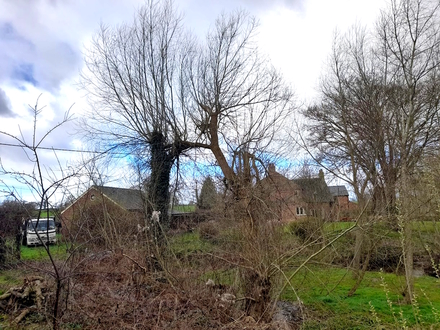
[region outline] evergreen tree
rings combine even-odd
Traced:
[[[208,210],[212,209],[215,205],[217,200],[217,191],[214,183],[211,177],[208,176],[204,181],[202,187],[198,201],[198,205],[199,209]]]

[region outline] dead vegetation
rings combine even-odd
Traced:
[[[81,255],[81,263],[76,263],[75,270],[70,278],[65,281],[58,323],[60,328],[103,329],[279,329],[280,316],[273,322],[262,322],[246,314],[243,308],[246,301],[235,285],[220,284],[215,280],[206,281],[203,275],[205,269],[220,268],[221,260],[207,255],[199,256],[205,260],[198,264],[202,267],[182,268],[180,273],[173,269],[173,282],[169,281],[164,271],[152,271],[148,269],[148,262],[139,251],[131,250],[114,252],[105,250]],[[50,311],[54,302],[52,295],[55,283],[51,277],[27,276],[22,286],[11,288],[0,297],[1,313],[8,315],[7,322],[9,327],[27,328],[29,322],[36,326],[34,321],[25,321],[31,314],[39,316],[39,326],[49,328],[51,323]]]

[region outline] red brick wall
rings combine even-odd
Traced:
[[[347,196],[338,196],[337,199],[337,203],[341,211],[349,210],[349,197]]]

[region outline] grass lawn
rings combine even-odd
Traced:
[[[300,329],[440,329],[440,280],[433,277],[423,276],[415,279],[416,303],[412,306],[404,303],[405,276],[388,273],[370,271],[366,273],[364,279],[354,295],[350,297],[346,296],[355,283],[348,269],[332,264],[325,264],[327,258],[324,253],[298,272],[280,296],[282,300],[296,302],[299,298],[305,306],[304,323]],[[226,244],[234,244],[234,232],[223,229],[220,233],[209,239],[195,231],[168,237],[172,252],[188,267],[198,267],[200,276],[196,280],[205,282],[209,277],[217,283],[232,285],[237,281],[239,268],[220,259],[213,267],[210,263],[210,253],[221,257],[225,245],[224,236],[229,239]],[[42,246],[32,247],[22,246],[22,261],[33,260],[44,261],[48,259],[47,254]],[[414,229],[428,237],[437,238],[436,234],[440,229],[440,223],[426,222],[413,222]],[[0,271],[0,293],[10,287],[21,283],[17,278],[17,274],[12,271]],[[333,237],[354,224],[351,222],[325,223],[324,231],[329,237]],[[350,251],[355,237],[347,235],[327,250],[337,249],[339,254],[344,250]],[[49,246],[56,259],[64,259],[67,255],[64,244]],[[286,277],[292,274],[296,267],[312,250],[296,257],[285,272]],[[298,238],[288,231],[283,232],[282,240],[298,242]],[[399,232],[385,232],[386,242],[396,243],[395,235]],[[274,287],[278,288],[284,283],[281,279]],[[228,249],[228,253],[233,253],[234,249]],[[382,231],[382,227],[375,229]]]
[[[25,271],[18,269],[4,269],[0,271],[0,295],[6,291],[11,287],[15,286],[19,286],[23,284],[23,279],[26,273]],[[21,261],[45,261],[50,260],[43,246],[29,247],[25,246],[21,246]],[[64,259],[67,255],[65,246],[59,245],[50,245],[50,251],[53,257],[57,259]]]
[[[55,213],[52,211],[47,212],[46,210],[42,210],[40,213],[40,219],[44,219],[48,217],[51,217],[49,218],[55,217]],[[37,213],[36,218],[38,215]]]
[[[440,221],[435,222],[433,221],[413,221],[412,226],[413,230],[418,232],[425,233],[440,233]],[[354,224],[354,222],[327,222],[324,226],[325,232],[340,232],[348,228]]]
[[[305,329],[325,328],[332,329],[368,329],[380,326],[403,328],[405,326],[427,328],[440,324],[440,283],[438,279],[432,277],[424,276],[416,279],[415,288],[417,299],[417,306],[413,306],[404,304],[402,294],[404,287],[404,277],[393,274],[377,272],[367,272],[361,285],[353,296],[346,297],[354,282],[350,273],[345,269],[314,265],[300,271],[291,282],[296,294],[289,286],[282,295],[282,299],[293,301],[297,300],[297,295],[314,316],[311,322],[304,323]],[[320,315],[323,321],[317,322],[315,317]]]
[[[213,247],[211,243],[201,238],[198,232],[189,232],[172,237],[170,241],[171,247],[176,256],[181,257],[185,257],[192,254],[199,253],[203,253],[212,252]]]
[[[196,209],[196,205],[174,205],[173,207],[173,211],[180,212],[194,212]]]
[[[43,246],[35,246],[31,247],[23,246],[21,248],[21,258],[23,261],[36,260],[42,260],[49,259],[46,251]],[[62,259],[67,256],[66,249],[65,245],[50,245],[49,250],[53,257],[57,259]]]
[[[38,260],[48,260],[49,258],[46,251],[43,246],[30,246],[30,247],[22,245],[21,248],[21,258],[23,261]],[[62,236],[59,234],[57,234],[57,243],[53,245],[49,245],[49,250],[53,257],[57,259],[62,259],[66,258],[67,254],[66,249],[66,245],[62,243]]]
[[[353,225],[355,223],[353,222],[326,222],[324,226],[324,230],[326,233],[333,232],[342,232],[342,231],[347,229]]]

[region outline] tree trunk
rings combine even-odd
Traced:
[[[410,182],[410,178],[408,174],[407,168],[404,164],[402,167],[400,196],[401,200],[400,205],[400,225],[404,227],[401,230],[402,247],[403,251],[405,274],[406,279],[405,302],[409,303],[413,303],[414,282],[413,269],[414,265],[413,260],[413,246],[411,213],[412,201],[410,190],[412,189]]]
[[[0,269],[4,268],[5,264],[6,264],[6,247],[5,240],[1,235],[0,237]]]
[[[53,318],[52,322],[53,330],[57,330],[59,328],[58,319],[59,307],[61,292],[62,287],[61,282],[61,280],[58,276],[56,279],[56,285],[55,300],[53,314]]]
[[[361,228],[357,228],[355,232],[355,243],[353,261],[353,266],[352,264],[353,270],[353,278],[357,280],[359,277],[361,265],[361,259],[363,247],[364,237],[364,232]]]
[[[15,237],[15,256],[19,261],[21,258],[21,251],[22,235],[21,230],[18,230]]]
[[[271,309],[268,307],[271,302],[271,296],[270,296],[272,285],[270,278],[265,277],[253,270],[247,269],[242,269],[241,271],[244,285],[245,303],[245,310],[246,314],[253,317],[257,321],[261,320],[268,321],[270,316],[267,312]]]
[[[413,302],[414,285],[413,262],[413,251],[412,232],[411,221],[406,221],[404,225],[403,236],[403,244],[404,260],[406,283],[405,302],[409,303]]]
[[[357,254],[359,255],[359,259],[357,262],[356,268],[354,270],[354,275],[356,276],[353,276],[356,281],[354,285],[352,287],[347,295],[349,297],[353,295],[359,287],[363,279],[368,267],[372,251],[372,249],[371,242],[367,236],[366,238],[364,233],[361,234],[362,240],[360,248],[360,251],[362,251],[362,245],[366,245],[367,252],[366,252],[364,261],[361,268],[361,262],[360,264],[361,258],[361,253]]]
[[[167,149],[166,142],[164,135],[159,132],[154,132],[151,141],[151,154],[150,165],[151,175],[148,187],[148,192],[147,209],[148,215],[151,215],[153,211],[160,211],[160,222],[163,229],[167,229],[170,225],[169,220],[169,186],[171,169],[174,162],[174,158]]]
[[[361,268],[361,260],[363,249],[365,238],[365,231],[362,227],[366,221],[365,217],[362,213],[358,221],[358,227],[355,231],[355,243],[353,261],[352,267],[353,269],[353,279],[358,280],[362,273],[360,272]],[[363,210],[365,206],[365,202],[363,196],[363,192],[362,194],[356,186],[355,190],[358,202],[358,206],[359,210]]]

